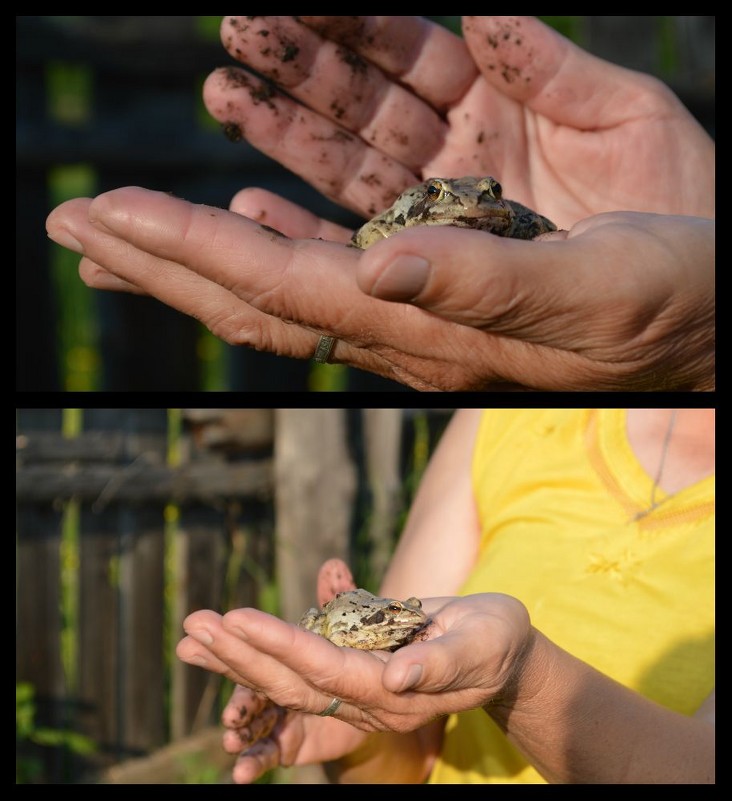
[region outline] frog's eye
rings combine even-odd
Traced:
[[[434,181],[429,184],[427,188],[426,193],[429,199],[434,200],[438,200],[443,193],[443,188],[441,183],[437,181]]]
[[[401,611],[402,607],[401,603],[397,602],[391,602],[388,606],[389,611],[396,612],[397,612]]]
[[[489,191],[492,196],[496,199],[500,199],[502,196],[502,187],[500,183],[492,179],[490,184]]]

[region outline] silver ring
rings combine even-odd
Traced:
[[[319,339],[313,358],[315,362],[323,364],[327,363],[332,353],[336,341],[335,337],[322,335]]]
[[[317,713],[318,716],[325,717],[334,715],[342,703],[341,699],[334,697],[331,702],[326,709],[319,713]]]

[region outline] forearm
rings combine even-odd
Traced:
[[[378,732],[370,734],[359,748],[343,758],[325,765],[328,776],[332,782],[343,783],[421,783],[428,777],[441,743],[444,721],[437,721],[408,734],[400,734],[393,732]]]
[[[486,705],[485,710],[529,761],[550,783],[705,783],[714,781],[714,725],[706,719],[678,714],[647,699],[610,679],[558,647],[538,632],[534,632],[532,642],[525,655],[517,681],[502,699]]]

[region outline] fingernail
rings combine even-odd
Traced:
[[[212,636],[207,630],[203,629],[195,629],[187,632],[189,636],[197,641],[202,644],[208,646],[212,645],[214,641]]]
[[[409,669],[400,688],[400,691],[408,690],[415,686],[421,678],[423,670],[423,666],[419,664],[413,664]]]
[[[429,276],[430,264],[427,260],[421,257],[404,254],[396,256],[393,260],[384,270],[374,284],[370,292],[372,296],[384,299],[405,301],[413,299],[423,290]]]
[[[80,242],[75,238],[64,228],[54,229],[52,233],[48,231],[48,237],[53,241],[63,247],[79,253],[83,253],[83,248]]]

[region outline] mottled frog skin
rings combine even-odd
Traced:
[[[395,650],[412,641],[417,632],[425,626],[427,619],[419,599],[412,597],[404,601],[379,597],[363,589],[358,589],[338,594],[320,610],[311,607],[298,622],[300,627],[321,635],[336,645],[366,650]]]
[[[543,233],[557,230],[556,225],[546,218],[519,203],[503,198],[501,185],[492,177],[475,178],[465,177],[456,179],[433,178],[408,189],[399,196],[391,207],[365,224],[355,232],[352,238],[352,245],[363,249],[406,228],[419,225],[443,225],[481,230],[501,236],[529,240]]]

